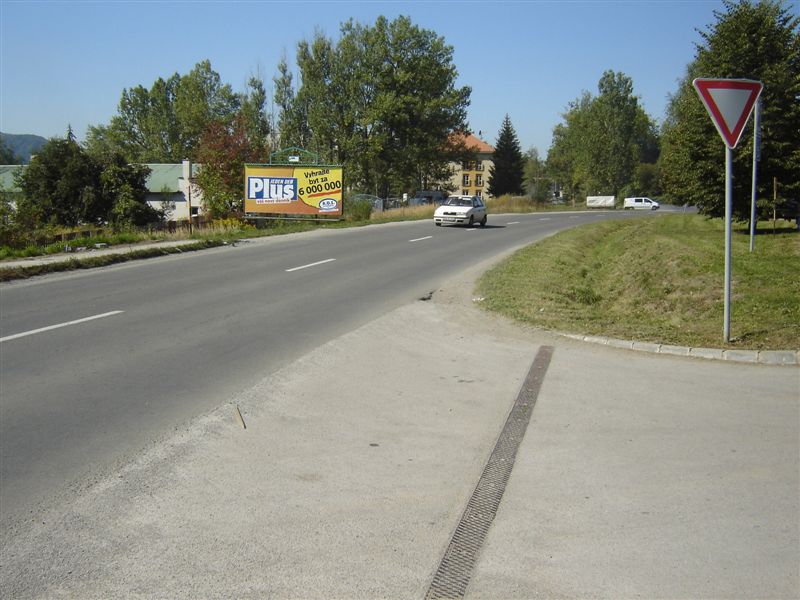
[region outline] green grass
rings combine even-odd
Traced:
[[[733,237],[731,343],[726,346],[722,343],[723,313],[724,229],[721,220],[711,220],[695,215],[672,215],[653,218],[605,222],[568,230],[522,250],[484,275],[478,283],[478,294],[484,297],[483,307],[544,329],[695,347],[721,347],[749,349],[800,349],[800,235],[785,221],[783,229],[773,236],[770,224],[762,223],[754,254],[749,253],[749,237],[745,226],[735,228]]]

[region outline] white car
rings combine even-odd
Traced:
[[[624,199],[623,208],[626,210],[632,209],[633,210],[656,210],[660,207],[659,203],[646,197],[630,197]]]
[[[487,213],[486,208],[481,198],[477,196],[459,195],[455,196],[450,196],[435,210],[434,217],[435,226],[440,226],[443,224],[464,224],[471,226],[478,224],[485,226],[487,219]]]

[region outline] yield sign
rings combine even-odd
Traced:
[[[740,138],[745,125],[762,90],[763,84],[757,81],[740,79],[707,79],[699,78],[694,80],[693,84],[727,147],[731,149],[735,148]]]

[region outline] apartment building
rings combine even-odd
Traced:
[[[483,197],[488,197],[488,183],[489,169],[493,162],[494,147],[473,134],[464,135],[464,141],[467,147],[476,152],[475,160],[453,164],[454,172],[451,182],[455,194],[472,195]]]

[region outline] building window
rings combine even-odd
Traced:
[[[465,189],[462,190],[462,195],[470,195],[469,192],[469,190]]]
[[[461,164],[462,170],[466,171],[469,170],[470,165],[469,162],[463,160]]]
[[[478,189],[476,192],[477,197],[480,198],[482,197],[482,190]]]
[[[476,186],[481,186],[483,185],[482,176],[481,174],[477,174],[476,176],[475,183]]]
[[[462,186],[466,186],[465,187],[470,185],[470,178],[468,174],[464,174],[462,178]]]
[[[476,170],[480,171],[484,170],[483,163],[483,162],[479,160],[476,164]]]

